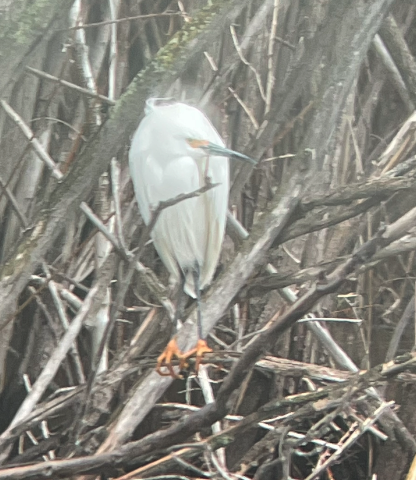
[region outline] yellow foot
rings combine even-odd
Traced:
[[[174,378],[184,378],[180,375],[176,374],[171,363],[173,357],[177,357],[180,361],[180,370],[185,363],[182,353],[177,344],[175,336],[170,341],[163,352],[158,358],[157,362],[156,371],[162,376],[170,376]],[[163,373],[162,367],[166,367],[168,371]]]
[[[186,359],[196,354],[195,370],[198,375],[198,373],[200,364],[204,354],[214,351],[210,348],[209,348],[205,340],[199,339],[195,348],[192,349],[187,352],[182,354],[180,358],[181,360],[180,365],[182,369],[186,363]]]

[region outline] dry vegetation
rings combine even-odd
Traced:
[[[368,479],[375,473],[378,479],[406,478],[416,451],[414,331],[416,220],[416,4],[410,0],[311,0],[200,0],[39,0],[0,3],[0,343],[1,418],[0,478],[104,478],[233,479]],[[157,256],[137,210],[126,161],[129,141],[141,118],[145,100],[151,96],[170,96],[198,106],[211,118],[230,147],[260,160],[256,168],[233,164],[227,236],[215,281],[203,297],[204,324],[215,353],[208,355],[198,378],[189,370],[182,381],[157,376],[154,361],[169,339],[173,301],[166,271]],[[185,347],[195,342],[194,305],[190,300],[180,340]]]

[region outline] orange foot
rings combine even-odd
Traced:
[[[182,379],[182,376],[175,373],[171,362],[174,357],[178,358],[180,361],[180,370],[185,362],[182,353],[177,344],[175,337],[170,340],[162,354],[158,357],[156,369],[157,373],[162,376],[170,376],[174,378]],[[165,366],[169,372],[164,372],[160,369]]]
[[[209,348],[205,340],[199,339],[197,343],[196,347],[181,355],[181,367],[185,365],[188,358],[196,354],[196,358],[195,367],[196,374],[198,374],[200,364],[204,354],[214,351],[210,348]]]

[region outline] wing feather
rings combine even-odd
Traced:
[[[205,139],[223,146],[221,138],[205,116],[196,109],[183,104],[177,104],[172,106],[156,108],[143,120],[133,139],[129,160],[136,196],[145,223],[150,223],[152,211],[160,201],[170,199],[182,193],[189,193],[204,186],[206,172],[214,183],[221,184],[198,197],[186,200],[164,210],[161,214],[151,234],[156,248],[163,262],[175,281],[179,281],[179,267],[186,274],[186,291],[190,296],[195,296],[193,281],[191,272],[197,262],[200,269],[200,283],[201,289],[211,281],[219,258],[224,232],[228,200],[229,178],[228,159],[221,157],[213,157],[198,160],[184,152],[176,135],[178,125],[189,123],[189,116],[193,119],[190,137]]]

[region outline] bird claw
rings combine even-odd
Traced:
[[[175,372],[171,362],[174,357],[178,358],[179,362],[179,371],[185,370],[188,365],[186,360],[196,354],[195,369],[196,374],[198,374],[200,364],[205,353],[209,353],[213,351],[207,344],[205,340],[199,339],[197,343],[196,347],[184,353],[181,352],[178,346],[175,338],[172,338],[168,344],[162,354],[158,357],[156,369],[157,373],[162,376],[170,376],[177,379],[183,379],[183,376]],[[162,371],[162,367],[166,367],[168,371]]]
[[[208,346],[205,340],[201,339],[199,339],[197,343],[196,347],[186,352],[181,355],[181,364],[182,366],[182,361],[185,362],[189,358],[194,355],[196,355],[195,367],[195,371],[198,376],[199,367],[203,357],[205,353],[211,353],[213,350],[209,347]]]
[[[172,338],[160,356],[158,357],[157,362],[156,370],[159,375],[164,376],[170,376],[177,379],[182,379],[183,377],[175,372],[171,362],[174,357],[178,358],[180,362],[180,366],[179,369],[182,370],[183,366],[186,362],[182,357],[182,353],[177,345],[176,338]],[[168,372],[162,371],[162,367],[167,367]]]

